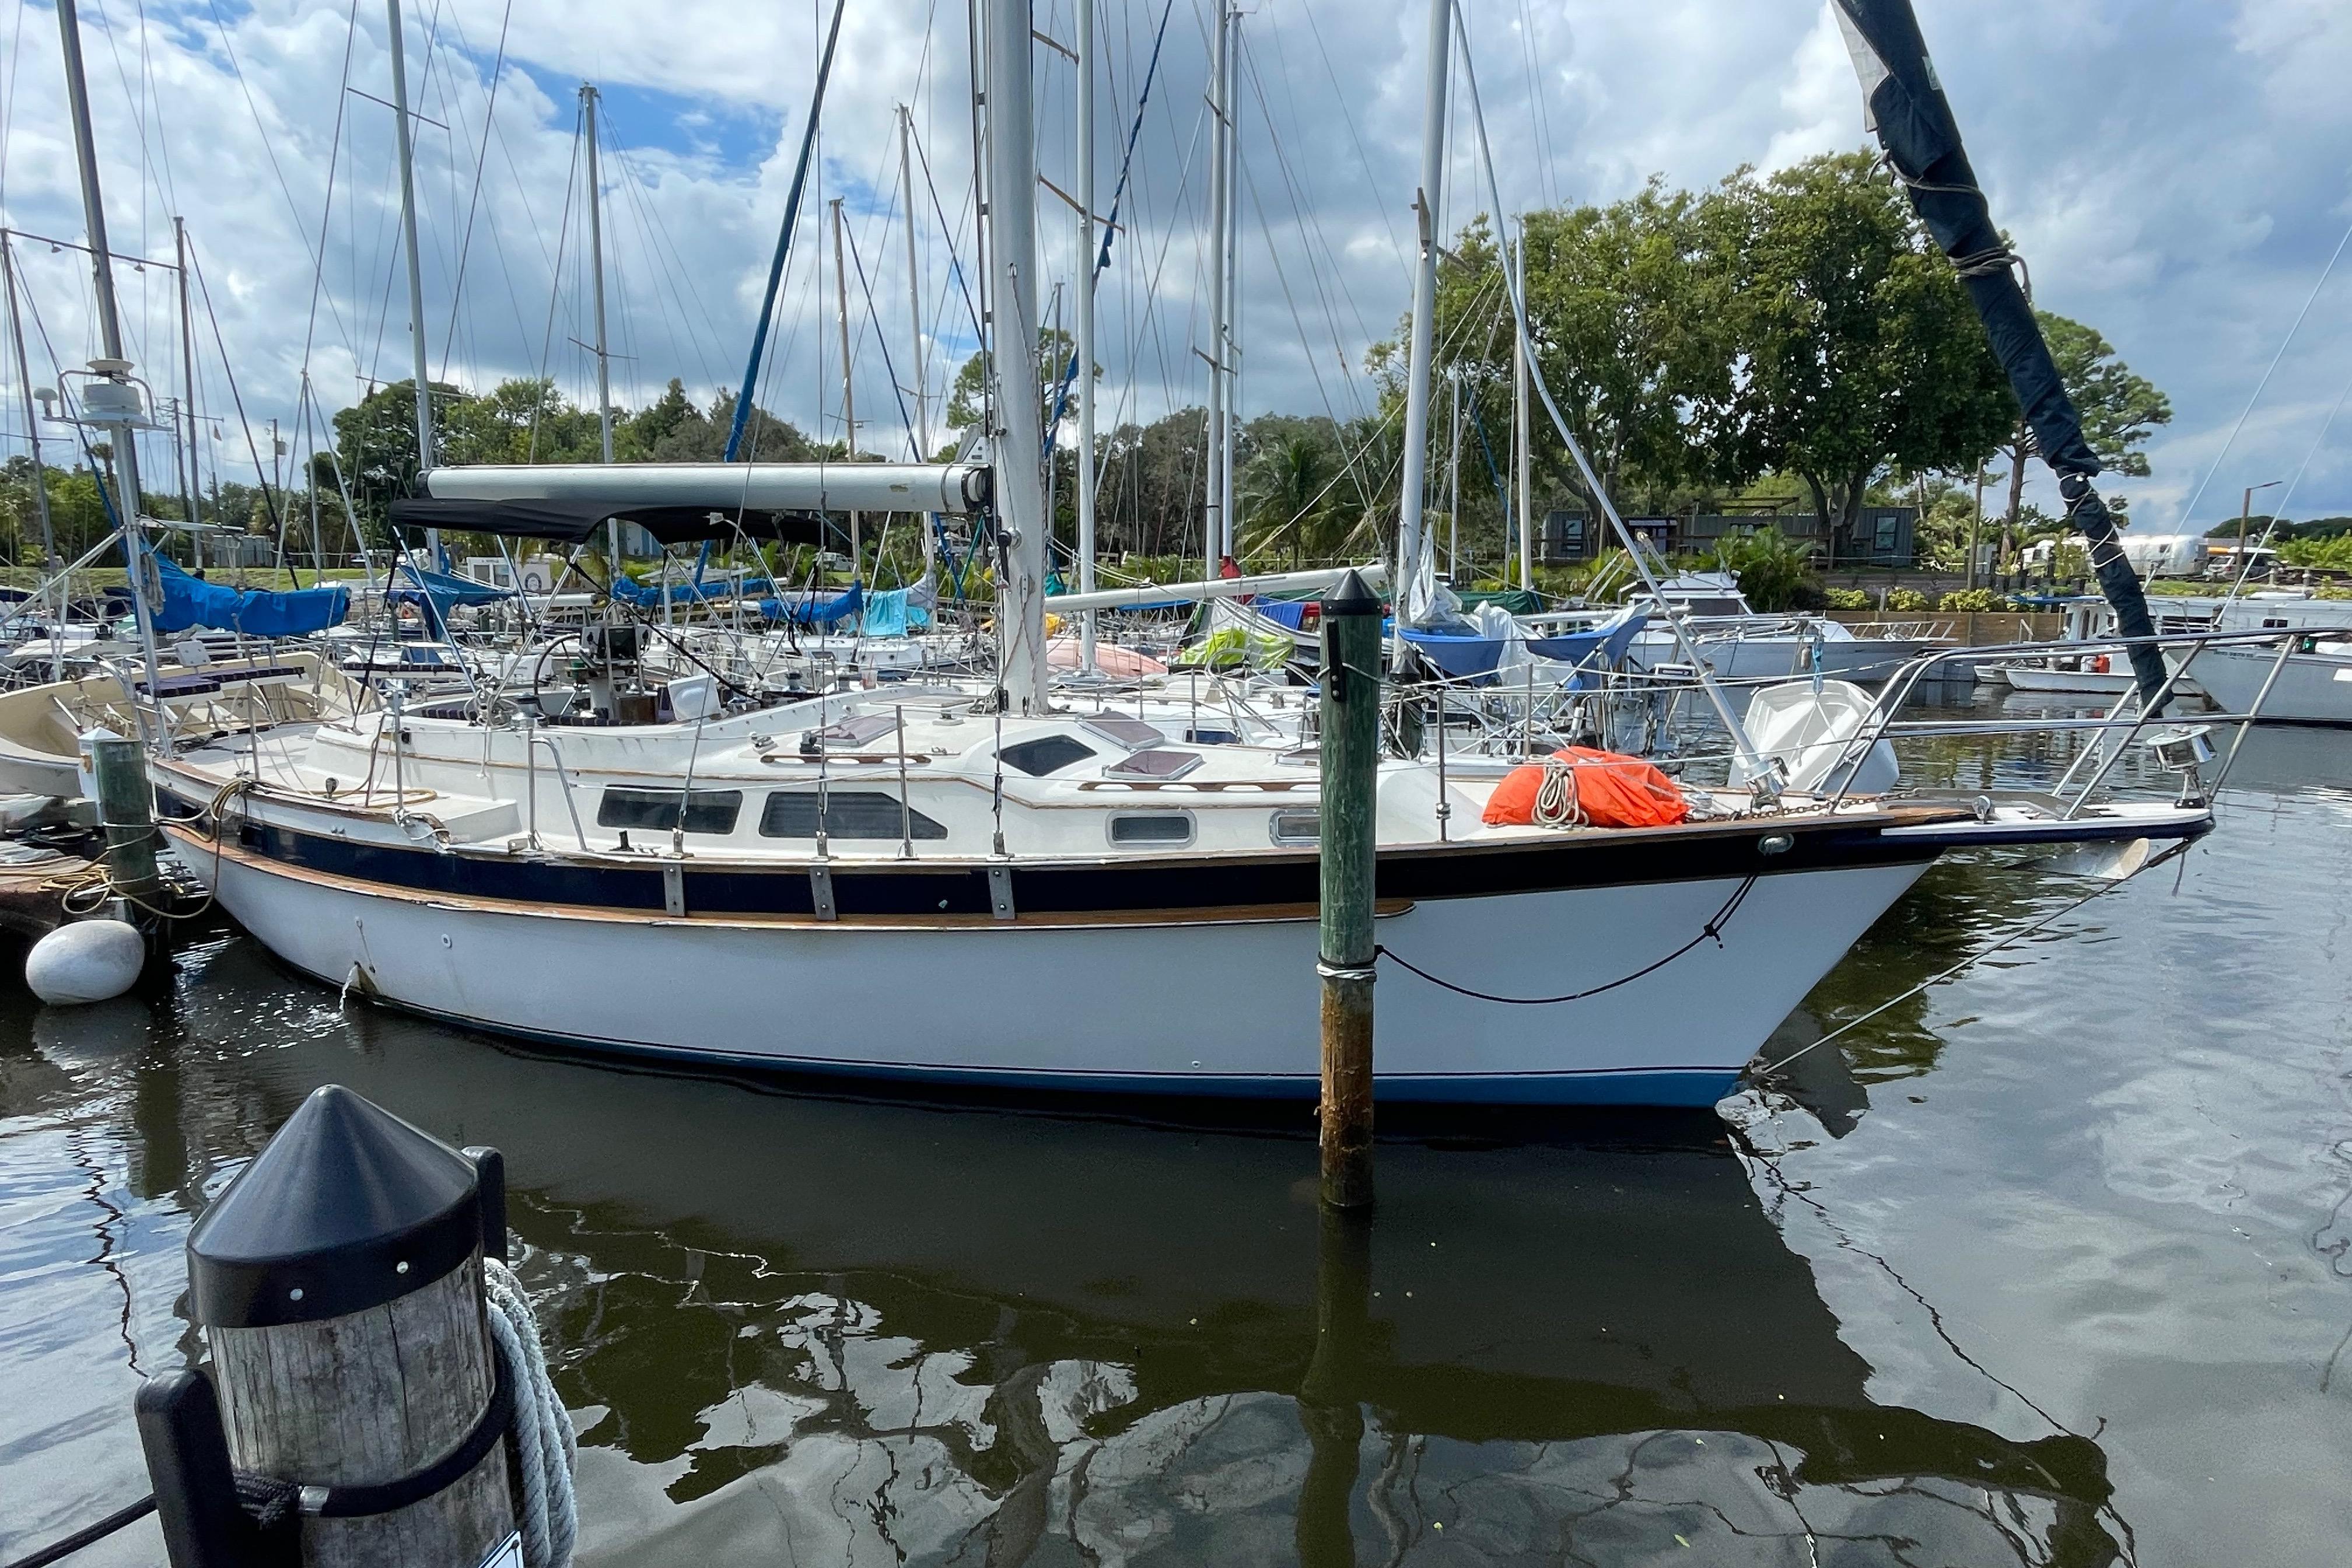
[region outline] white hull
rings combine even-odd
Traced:
[[[1820,672],[1827,679],[1857,681],[1885,680],[1928,647],[1942,645],[1918,638],[1862,638],[1814,640],[1797,637],[1765,636],[1734,640],[1700,640],[1697,649],[1719,679],[1744,682],[1809,677],[1814,672],[1814,653],[1818,649]],[[1634,641],[1628,658],[1636,668],[1648,670],[1662,663],[1684,662],[1680,647],[1670,635],[1649,631]]]
[[[2261,718],[2267,721],[2352,726],[2352,654],[2291,653],[2262,703]],[[2210,699],[2229,713],[2249,712],[2278,661],[2278,649],[2265,646],[2213,646],[2197,653],[2192,669]]]
[[[448,899],[298,871],[174,829],[183,858],[242,924],[285,962],[331,984],[350,981],[383,1002],[499,1032],[591,1049],[931,1083],[1202,1095],[1312,1096],[1318,1089],[1318,929],[1312,918],[935,925],[716,917],[676,918]],[[1384,962],[1377,1000],[1379,1089],[1391,1100],[1711,1104],[1801,998],[1925,868],[1917,862],[1759,876],[1715,940],[1692,942],[1740,889],[1738,878],[1420,900],[1380,920],[1381,944],[1435,976],[1499,996],[1560,996],[1651,972],[1581,1001],[1538,1007],[1470,999]]]

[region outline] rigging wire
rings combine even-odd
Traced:
[[[2193,522],[2197,506],[2241,435],[2273,377],[2352,241],[2352,226],[2347,226],[2311,291],[2221,449],[2180,515],[2184,525]]]
[[[452,307],[442,354],[445,380],[457,319],[456,300],[463,294],[466,268],[484,182],[484,174],[499,90],[502,86],[507,43],[514,0],[506,1],[492,68],[483,132],[478,143],[472,189],[455,268]]]

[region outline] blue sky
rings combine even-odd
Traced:
[[[2200,525],[2233,511],[2243,486],[2303,472],[2292,513],[2352,512],[2352,419],[2319,438],[2352,370],[2352,260],[2312,295],[2352,216],[2352,6],[2332,0],[1917,0],[1999,218],[2016,235],[2043,305],[2095,324],[2171,395],[2179,417],[2152,446],[2153,476],[2118,484],[2144,530],[2172,527],[2194,496]],[[616,395],[638,404],[677,374],[701,396],[738,377],[810,93],[824,16],[818,5],[410,0],[406,34],[419,127],[428,330],[435,373],[474,384],[543,369],[576,397],[593,387],[575,89],[593,79],[606,97],[605,224]],[[389,111],[342,89],[389,96],[382,5],[83,0],[83,26],[116,249],[168,258],[173,213],[186,216],[247,417],[294,424],[305,370],[329,409],[408,371],[406,297],[399,277]],[[1856,84],[1822,0],[1465,0],[1465,19],[1508,205],[1614,199],[1654,174],[1689,186],[1864,141]],[[1264,0],[1244,22],[1244,407],[1351,414],[1367,403],[1361,353],[1405,308],[1427,10],[1416,1]],[[825,203],[842,196],[873,299],[853,285],[853,366],[864,446],[898,451],[917,361],[899,207],[897,105],[908,103],[932,179],[917,171],[922,378],[932,401],[974,339],[948,258],[971,253],[965,7],[908,0],[852,7],[761,400],[803,425],[838,432],[840,365]],[[1208,7],[1178,0],[1138,147],[1137,179],[1103,303],[1104,389],[1118,416],[1147,417],[1201,398]],[[42,0],[0,0],[0,204],[13,226],[73,238],[83,232],[62,108],[55,12]],[[1100,0],[1105,202],[1164,0]],[[26,247],[25,279],[60,359],[93,353],[87,282],[71,254]],[[170,274],[123,273],[131,350],[159,384],[180,379]],[[1036,51],[1043,174],[1071,186],[1075,79],[1066,59]],[[209,321],[199,321],[200,404],[232,424],[217,457],[232,478],[244,447]],[[1047,292],[1076,268],[1074,216],[1040,192]],[[1445,225],[1483,207],[1458,116]],[[11,373],[0,402],[0,452],[21,446],[21,396]],[[1074,0],[1035,0],[1038,30],[1071,39]]]

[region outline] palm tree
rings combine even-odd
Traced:
[[[1300,432],[1272,443],[1251,460],[1242,472],[1239,500],[1247,551],[1254,552],[1278,547],[1286,538],[1293,568],[1299,566],[1303,549],[1310,541],[1320,545],[1322,526],[1329,511],[1333,456],[1324,442]]]

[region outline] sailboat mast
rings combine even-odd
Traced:
[[[102,341],[106,357],[119,365],[126,363],[90,116],[76,0],[57,0],[70,110]],[[156,689],[158,665],[152,615],[147,597],[139,510],[141,492],[134,424],[126,420],[114,426],[113,465],[118,483],[118,521],[151,690]]]
[[[601,215],[601,180],[598,119],[599,91],[593,84],[583,83],[579,89],[584,128],[593,291],[593,354],[596,363],[601,461],[609,465],[614,460]],[[608,521],[609,571],[616,582],[623,566],[623,526],[617,520]]]
[[[413,142],[404,60],[404,34],[400,0],[386,0],[390,57],[406,279],[409,300],[419,476],[430,470],[435,464],[416,203],[415,190]],[[437,565],[439,552],[438,530],[426,531],[427,549]]]
[[[192,321],[184,220],[175,216],[173,219],[178,295],[181,319],[184,413],[187,447],[186,465],[189,486],[188,516],[194,541],[194,526],[200,521],[201,486]]]
[[[1075,355],[1076,362],[1077,432],[1076,480],[1078,591],[1083,594],[1096,591],[1097,512],[1095,346],[1097,270],[1096,187],[1095,0],[1076,0],[1077,146],[1076,192],[1079,207],[1079,264],[1075,307]],[[1089,609],[1083,613],[1080,636],[1080,668],[1091,672],[1096,665],[1097,611]]]
[[[0,233],[0,288],[5,288],[11,340],[26,411],[32,482],[44,552],[39,581],[46,583],[54,567],[62,561],[57,552],[39,435],[40,413],[33,393],[26,347],[16,294],[12,246],[7,236]],[[58,614],[51,629],[51,679],[58,681],[65,679],[63,625],[68,601],[67,585],[61,574],[58,583]]]
[[[921,284],[917,248],[917,206],[911,174],[911,111],[908,105],[898,105],[900,179],[906,205],[905,244],[908,297],[914,427],[917,463],[929,461],[931,455],[928,424],[926,356],[922,321]],[[927,514],[920,519],[924,581],[930,581],[936,562],[936,523]]]
[[[1225,512],[1228,491],[1223,468],[1228,448],[1225,435],[1227,426],[1225,354],[1227,336],[1226,233],[1228,221],[1227,145],[1231,133],[1229,82],[1230,15],[1226,0],[1218,0],[1213,65],[1213,135],[1211,184],[1210,287],[1212,309],[1209,351],[1209,396],[1204,512],[1204,577],[1215,578],[1227,548],[1228,521]]]
[[[1043,425],[1036,363],[1035,133],[1033,107],[1030,0],[985,0],[986,208],[986,251],[992,287],[990,362],[995,383],[994,504],[1003,552],[999,589],[999,652],[1005,701],[1014,712],[1043,712],[1046,703],[1047,678],[1043,615],[1048,523],[1043,512],[1041,475]]]
[[[1524,591],[1533,590],[1533,538],[1528,366],[1524,336],[1513,332],[1515,446],[1517,511],[1518,586]],[[1524,222],[1512,257],[1518,299],[1526,300],[1526,237]]]
[[[1400,506],[1398,583],[1395,594],[1398,653],[1403,653],[1402,627],[1428,604],[1423,508],[1426,470],[1439,215],[1442,208],[1453,0],[1432,0],[1425,83],[1422,179],[1416,197],[1420,243],[1412,304]]]
[[[841,355],[842,395],[845,462],[856,461],[855,414],[850,332],[846,292],[846,254],[843,199],[836,196],[831,200],[837,301],[837,318]],[[857,510],[849,511],[849,536],[854,580],[863,582],[861,527],[863,518]]]
[[[1223,532],[1219,564],[1237,555],[1236,475],[1235,463],[1239,421],[1238,280],[1238,96],[1235,89],[1241,12],[1229,4],[1224,7],[1225,29],[1223,79],[1221,99],[1221,121],[1225,132],[1223,228],[1221,330],[1216,352],[1223,384],[1221,447],[1218,466]]]

